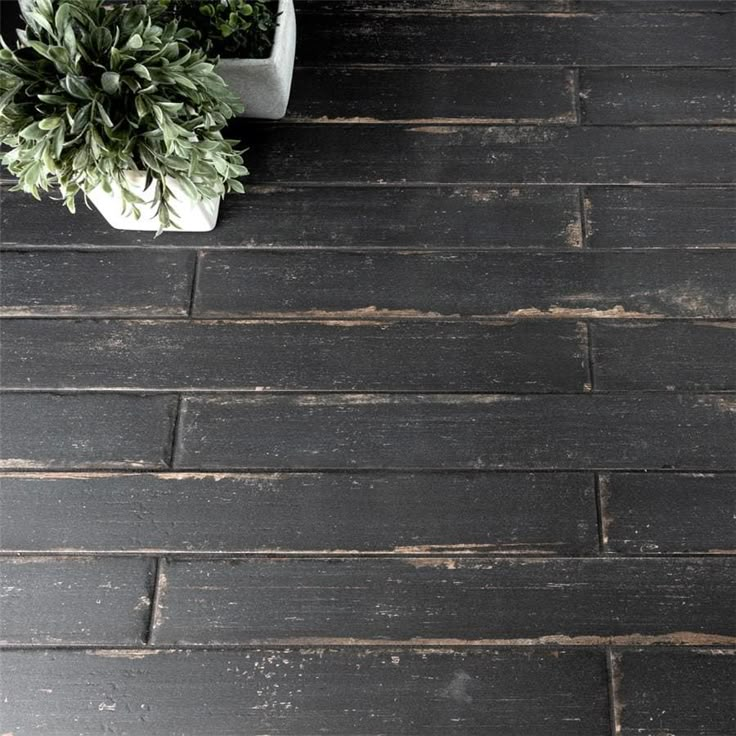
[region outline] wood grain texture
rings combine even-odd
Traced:
[[[350,552],[410,555],[419,553],[586,554],[597,552],[596,506],[592,478],[589,474],[469,473],[258,474],[0,474],[0,545],[4,551],[119,551],[154,550],[173,552],[344,554]]]
[[[307,469],[353,468],[536,469],[648,468],[725,469],[734,467],[733,438],[736,426],[733,398],[727,394],[698,396],[654,394],[628,395],[429,395],[323,394],[273,395],[185,397],[180,422],[180,443],[175,452],[175,465],[182,468]]]
[[[630,127],[496,126],[348,124],[329,125],[302,123],[254,124],[241,119],[228,126],[229,136],[247,141],[250,147],[246,158],[252,184],[305,183],[402,185],[406,183],[443,184],[637,184],[671,183],[724,184],[733,183],[732,162],[736,156],[736,130],[728,127]]]
[[[165,395],[143,396],[115,394],[75,394],[61,395],[34,393],[11,393],[2,395],[2,441],[0,445],[0,468],[65,468],[104,467],[162,468],[166,466],[170,453],[173,420],[177,402],[176,397]]]
[[[116,252],[83,252],[79,251],[55,252],[41,251],[31,252],[11,251],[2,253],[3,278],[0,287],[0,316],[182,316],[187,314],[194,266],[194,254],[182,251]]]
[[[616,248],[692,248],[705,247],[722,248],[736,246],[736,190],[731,188],[645,187],[592,187],[585,190],[585,207],[588,245],[595,249]]]
[[[417,14],[409,22],[396,22],[395,14],[375,12],[340,12],[340,4],[331,4],[331,22],[326,22],[325,12],[310,12],[307,6],[301,13],[297,58],[299,64],[394,63],[409,65],[427,63],[429,57],[433,63],[584,65],[624,64],[631,66],[654,65],[721,66],[729,64],[734,58],[732,26],[716,14],[679,15],[668,13],[657,14],[615,13],[596,15],[580,14],[507,15],[481,11],[470,19],[452,12]]]
[[[732,69],[585,69],[580,72],[582,121],[588,124],[728,124],[736,121],[736,70]]]
[[[306,67],[296,68],[289,106],[288,118],[323,122],[345,120],[349,122],[375,122],[382,121],[486,123],[575,123],[572,72],[562,69],[506,68],[399,68]],[[335,88],[340,90],[339,96],[335,96]]]
[[[665,733],[677,736],[728,736],[736,731],[736,702],[732,696],[736,687],[736,651],[727,649],[678,649],[626,651],[615,658],[615,670],[617,677],[619,731],[623,736],[646,733]]]
[[[14,674],[0,682],[4,707],[0,727],[15,729],[17,733],[52,733],[56,736],[89,736],[100,733],[111,723],[128,736],[175,736],[216,731],[217,736],[267,733],[274,736],[343,735],[372,736],[395,732],[411,736],[607,736],[609,732],[605,662],[602,653],[582,651],[503,651],[484,649],[311,649],[307,650],[195,651],[0,652],[0,666]],[[39,724],[53,722],[53,731]]]
[[[3,388],[43,389],[66,388],[85,389],[106,388],[174,390],[209,389],[255,390],[497,391],[526,392],[582,391],[588,378],[586,341],[583,327],[571,322],[513,322],[496,324],[445,322],[269,322],[97,321],[47,320],[8,320],[3,324],[0,346],[1,381]]]
[[[736,552],[736,525],[733,520],[736,509],[736,477],[732,474],[646,474],[625,473],[602,475],[599,482],[601,499],[604,541],[609,552],[626,554],[696,554]]]
[[[296,8],[314,12],[333,13],[338,9],[342,12],[373,12],[405,14],[414,13],[463,14],[475,15],[479,13],[491,14],[508,13],[555,13],[559,14],[640,12],[710,12],[727,13],[733,10],[732,0],[491,0],[439,0],[295,0]]]
[[[582,244],[578,194],[575,188],[551,187],[405,187],[389,188],[351,187],[325,188],[248,185],[245,196],[229,196],[222,202],[218,227],[204,238],[201,233],[164,233],[155,240],[156,247],[209,248],[253,248],[440,249],[579,248]],[[51,200],[35,201],[21,193],[2,191],[2,232],[5,245],[48,248],[146,246],[153,243],[153,234],[111,229],[97,212],[85,211],[72,216]]]
[[[433,558],[385,559],[173,561],[166,566],[166,581],[155,638],[156,645],[293,643],[337,640],[356,643],[373,641],[429,643],[470,642],[521,644],[596,644],[614,642],[736,643],[736,628],[730,603],[736,594],[736,557],[656,560],[572,559],[441,559]]]
[[[595,388],[602,390],[634,390],[722,391],[736,390],[736,323],[701,322],[639,323],[607,321],[594,323],[590,327]]]
[[[0,558],[0,645],[120,645],[135,646],[143,642],[148,624],[154,573],[153,562],[142,558]],[[6,670],[2,680],[13,679]]]
[[[475,253],[447,254],[389,253],[338,253],[210,252],[203,255],[193,313],[199,317],[249,316],[346,318],[459,316],[596,318],[687,317],[727,318],[736,316],[733,287],[736,270],[736,252],[656,252],[624,253],[581,251],[566,253]]]

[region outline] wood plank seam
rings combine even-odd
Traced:
[[[620,736],[621,732],[621,712],[624,704],[620,702],[619,693],[619,685],[621,674],[619,668],[619,654],[615,653],[610,645],[606,649],[606,664],[610,710],[611,736]]]
[[[145,643],[150,646],[154,643],[157,630],[160,625],[163,603],[166,585],[166,569],[167,561],[165,557],[161,556],[156,559],[156,563],[154,577],[154,586],[151,601],[149,620],[145,638]]]

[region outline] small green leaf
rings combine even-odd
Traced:
[[[109,71],[102,74],[101,79],[101,83],[103,88],[106,93],[112,95],[117,93],[120,88],[120,74],[116,72],[111,72]]]
[[[136,33],[129,38],[125,48],[128,48],[136,50],[142,48],[143,44],[143,41],[140,35]]]
[[[38,123],[40,129],[48,131],[55,129],[62,122],[62,118],[58,117],[49,117],[42,120]]]
[[[61,83],[65,90],[70,94],[75,97],[87,100],[93,99],[93,94],[88,82],[90,81],[85,77],[67,74]]]

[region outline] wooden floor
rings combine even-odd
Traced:
[[[0,486],[0,731],[4,736],[121,734],[138,736],[732,736],[736,731],[736,402],[736,339],[735,116],[734,5],[720,0],[298,0],[299,50],[289,119],[275,124],[237,123],[231,131],[248,145],[249,193],[224,202],[220,226],[210,235],[112,232],[94,211],[68,212],[2,188],[2,474]]]

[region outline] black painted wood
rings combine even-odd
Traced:
[[[617,714],[621,735],[626,736],[645,733],[665,733],[677,736],[728,736],[736,731],[736,700],[732,697],[736,686],[736,650],[722,649],[666,649],[630,651],[615,656],[616,689],[619,700]]]
[[[410,555],[419,553],[590,554],[597,551],[596,503],[590,474],[470,473],[262,474],[258,475],[212,474],[0,474],[0,545],[4,551],[141,551],[242,553],[291,552],[317,554],[354,552]]]
[[[589,246],[596,249],[617,248],[732,247],[736,245],[736,190],[731,188],[645,187],[590,187],[585,191],[585,211]]]
[[[736,69],[610,69],[585,69],[580,72],[582,121],[589,124],[728,124],[736,121]]]
[[[136,645],[143,642],[147,631],[154,578],[154,563],[144,558],[116,558],[13,557],[0,559],[0,645]],[[2,680],[14,679],[10,670],[3,673]],[[0,723],[7,716],[0,715]]]
[[[340,11],[340,4],[330,4],[333,13],[302,11],[299,18],[300,30],[297,55],[299,64],[387,63],[416,64],[433,63],[587,65],[659,65],[724,66],[733,61],[733,26],[718,15],[705,13],[690,15],[637,13],[581,14],[507,15],[481,11],[470,18],[451,12],[413,15],[410,22],[398,22],[394,13]]]
[[[325,253],[315,254],[236,252],[206,253],[202,260],[193,314],[200,317],[245,316],[286,316],[364,318],[374,316],[382,317],[495,316],[526,317],[669,317],[726,318],[736,316],[733,287],[736,270],[736,254],[723,251],[614,253],[583,251],[551,254],[506,253],[421,254],[411,253]]]
[[[346,736],[378,736],[386,733],[424,736],[607,736],[609,732],[605,662],[602,653],[585,651],[519,651],[479,649],[312,649],[307,650],[193,651],[133,651],[1,652],[0,666],[14,675],[0,681],[3,702],[0,726],[15,729],[18,734],[42,733],[41,723],[53,722],[55,736],[92,736],[112,724],[128,736],[175,736],[216,731],[218,736],[266,733],[276,736]]]
[[[736,156],[736,132],[729,128],[676,126],[668,127],[627,127],[499,126],[347,124],[330,125],[301,123],[255,124],[240,119],[229,126],[229,135],[247,142],[250,147],[246,158],[253,184],[286,183],[358,183],[387,184],[422,183],[471,184],[502,183],[559,184],[574,183],[613,184],[670,183],[725,184],[733,182],[732,162]]]
[[[578,248],[582,243],[578,194],[575,188],[549,187],[524,188],[462,187],[385,188],[351,187],[327,188],[270,186],[248,186],[245,196],[228,196],[222,204],[217,228],[204,238],[201,233],[162,233],[154,242],[153,234],[113,230],[98,213],[85,210],[73,216],[48,199],[38,202],[21,193],[2,191],[2,238],[5,245],[52,247],[95,247],[140,246],[173,247],[308,248],[396,248],[433,249]]]
[[[163,395],[143,396],[115,394],[76,394],[59,395],[35,393],[9,393],[0,397],[2,412],[2,441],[0,445],[0,468],[56,468],[99,467],[164,468],[170,454],[172,429],[177,400],[175,396]]]
[[[306,67],[296,68],[289,105],[289,118],[321,122],[345,120],[349,122],[408,121],[419,122],[512,123],[574,123],[576,119],[572,73],[566,69],[504,68],[495,67],[477,68],[408,68],[399,66],[394,68]]]
[[[595,388],[602,390],[662,390],[707,391],[736,390],[736,322],[678,322],[664,323],[598,322],[590,325]]]
[[[448,559],[428,558],[352,560],[303,560],[173,561],[166,566],[166,584],[155,644],[244,644],[308,642],[315,640],[400,641],[483,641],[528,644],[602,643],[636,641],[638,637],[659,637],[660,641],[736,643],[736,628],[730,603],[736,594],[736,558],[719,558],[623,560],[607,559]]]
[[[180,422],[180,443],[175,454],[175,464],[182,468],[316,469],[341,468],[489,468],[553,469],[638,468],[725,469],[734,467],[733,439],[736,423],[732,397],[726,394],[697,396],[653,394],[631,395],[418,395],[334,394],[262,395],[185,397]]]
[[[0,286],[0,316],[48,315],[123,316],[186,316],[189,305],[195,254],[182,251],[172,252],[157,251],[127,252],[18,252],[2,252],[2,282]],[[53,220],[46,223],[53,229]]]
[[[3,324],[0,345],[1,383],[4,388],[46,389],[63,388],[88,389],[100,388],[273,390],[482,391],[582,391],[588,378],[585,328],[572,322],[461,323],[455,322],[271,322],[109,321],[57,320],[8,320]]]
[[[606,547],[611,552],[626,554],[693,554],[736,552],[736,525],[733,520],[736,507],[736,477],[732,474],[647,474],[625,473],[602,475],[599,480]]]

